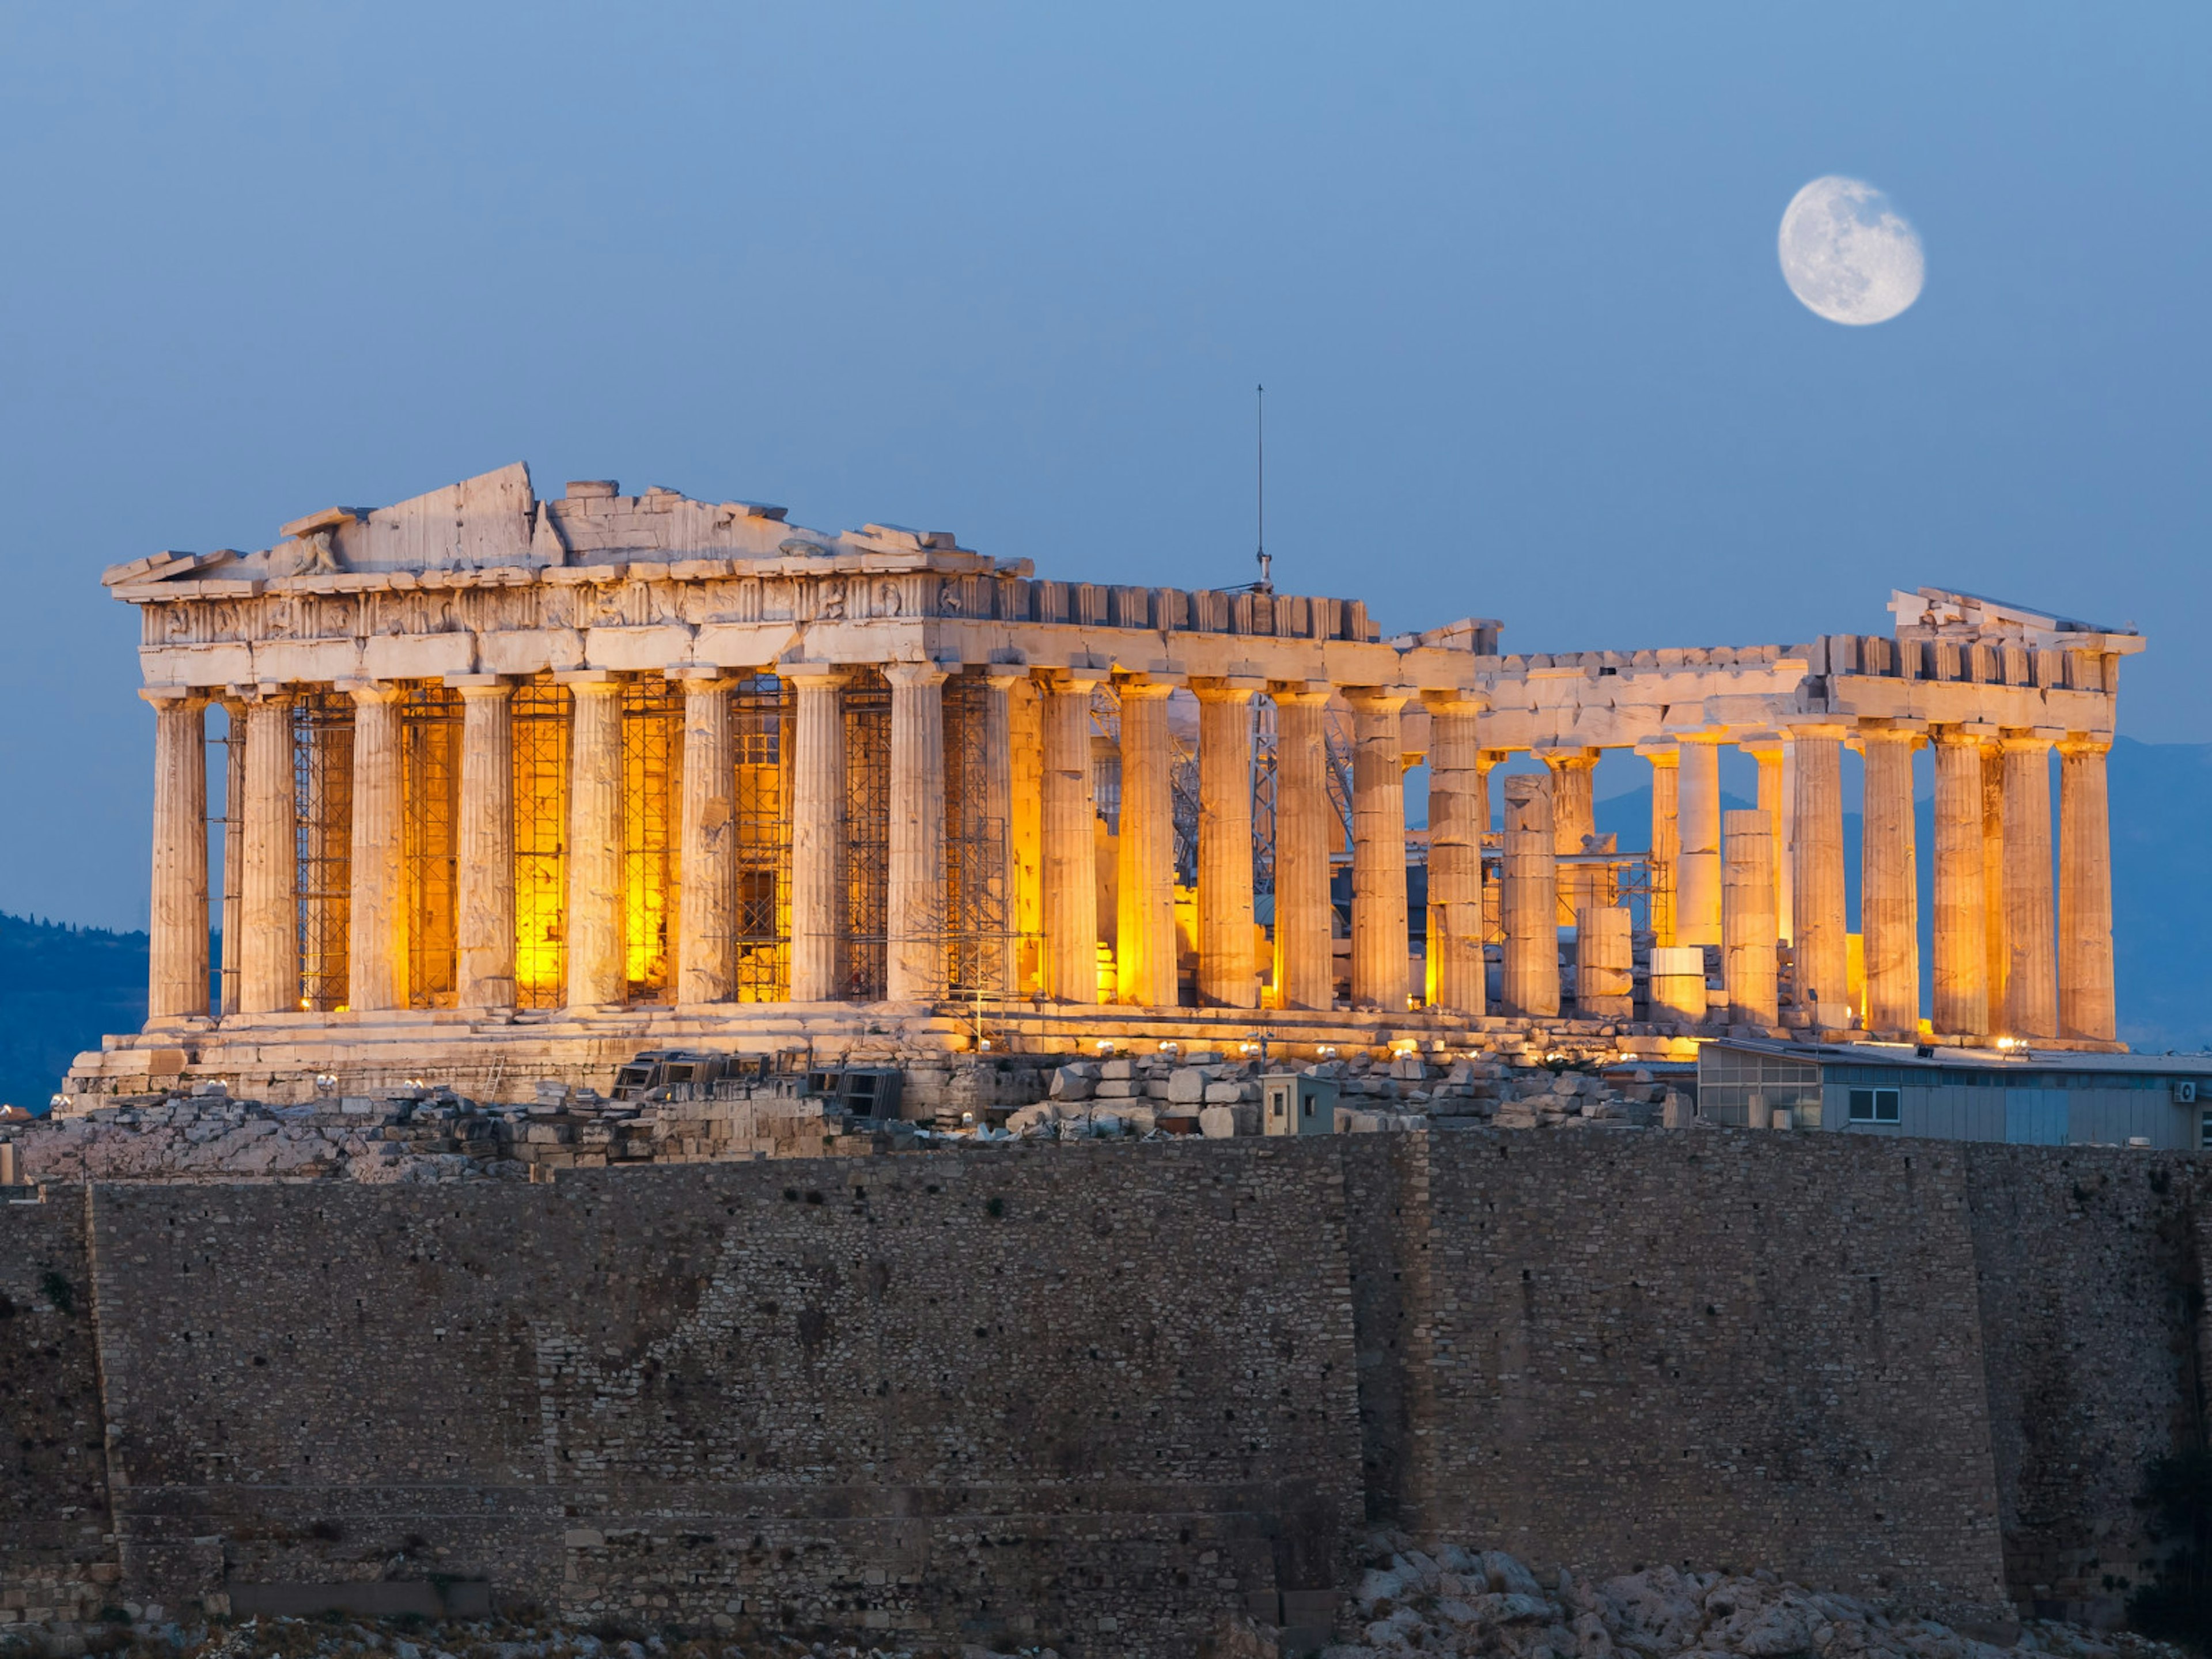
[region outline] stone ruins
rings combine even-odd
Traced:
[[[1893,636],[1831,635],[1800,645],[1510,655],[1481,618],[1384,639],[1358,600],[1036,580],[1029,559],[991,559],[944,533],[873,524],[835,535],[793,527],[780,507],[583,482],[543,501],[519,464],[384,509],[331,508],[292,521],[266,550],[157,554],[106,571],[106,586],[141,613],[143,692],[157,718],[149,1023],[78,1060],[71,1101],[218,1082],[271,1101],[435,1079],[483,1100],[526,1099],[541,1079],[596,1084],[640,1048],[1038,1054],[1140,1042],[1233,1049],[1248,1038],[1307,1061],[1337,1046],[1472,1049],[1553,1041],[1653,1055],[1703,1030],[2098,1048],[2116,1042],[2106,776],[2120,659],[2143,647],[2138,635],[1933,588],[1897,594]],[[1642,756],[1654,786],[1649,848],[1623,851],[1594,832],[1592,770],[1607,749]],[[1847,930],[1841,750],[1864,756],[1863,935]],[[1722,811],[1718,753],[1730,744],[1757,757],[1758,807]],[[1916,861],[1934,860],[1933,1006],[1922,1011]],[[222,857],[210,871],[210,708],[224,713]],[[1935,845],[1916,846],[1911,756],[1935,749]],[[1492,835],[1490,773],[1516,751],[1547,767],[1503,777],[1503,833]],[[1407,832],[1406,773],[1426,759],[1427,829]],[[2056,873],[2049,796],[2059,754]],[[211,896],[226,921],[210,963]]]

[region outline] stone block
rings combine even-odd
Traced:
[[[1232,1139],[1237,1133],[1236,1115],[1229,1107],[1216,1106],[1202,1109],[1198,1115],[1200,1133],[1208,1139]]]
[[[1194,1066],[1184,1066],[1176,1070],[1168,1078],[1166,1099],[1177,1104],[1199,1104],[1206,1101],[1208,1078],[1204,1071]]]
[[[1133,1060],[1125,1056],[1100,1063],[1098,1074],[1101,1081],[1126,1081],[1135,1076],[1136,1066]]]
[[[1095,1097],[1101,1099],[1123,1099],[1139,1096],[1143,1092],[1143,1085],[1133,1079],[1124,1079],[1104,1078],[1095,1087]]]
[[[1218,1081],[1206,1084],[1202,1098],[1207,1104],[1234,1104],[1243,1099],[1245,1085],[1233,1081]]]
[[[1076,1062],[1056,1068],[1050,1086],[1050,1094],[1054,1099],[1081,1100],[1091,1098],[1098,1079],[1098,1066],[1092,1062]]]

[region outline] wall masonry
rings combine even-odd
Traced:
[[[1511,1549],[1546,1568],[1728,1564],[1974,1618],[2001,1614],[2008,1595],[2110,1613],[2142,1548],[2132,1499],[2150,1457],[2200,1436],[2195,1161],[2179,1156],[1712,1131],[1543,1137],[1459,1130],[1250,1143],[1109,1145],[565,1173],[556,1183],[105,1185],[0,1211],[0,1405],[20,1477],[0,1486],[0,1589],[184,1603],[249,1587],[460,1577],[584,1620],[1048,1641],[1066,1654],[1186,1654],[1221,1612],[1346,1588],[1356,1540],[1371,1521]],[[48,1271],[79,1287],[73,1314],[40,1300]]]

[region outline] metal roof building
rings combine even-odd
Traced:
[[[2169,1150],[2200,1150],[2212,1144],[2212,1054],[2155,1055],[1981,1049],[1875,1043],[1828,1045],[1743,1039],[1708,1041],[1698,1050],[1698,1101],[1701,1115],[1724,1125],[2043,1145],[2142,1146]]]

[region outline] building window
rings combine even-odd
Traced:
[[[1896,1124],[1900,1121],[1900,1091],[1896,1089],[1869,1089],[1855,1088],[1849,1091],[1849,1121],[1853,1123]]]

